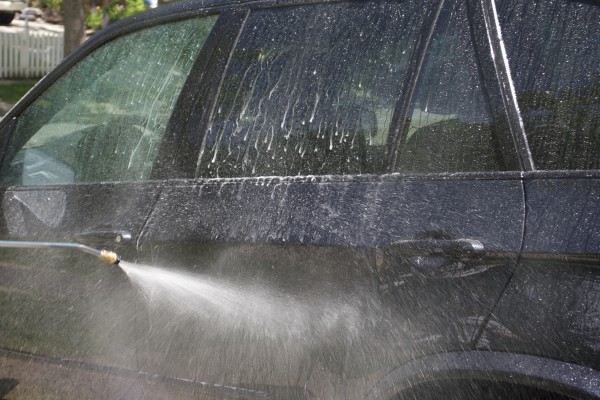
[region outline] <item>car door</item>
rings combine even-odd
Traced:
[[[598,212],[599,200],[598,164],[600,125],[600,71],[598,63],[600,56],[600,8],[597,2],[554,0],[549,2],[499,1],[498,11],[505,36],[507,51],[523,121],[536,169],[526,175],[527,221],[522,265],[494,314],[497,320],[510,327],[515,336],[492,342],[497,346],[578,364],[599,369],[600,292]]]
[[[204,382],[265,390],[285,398],[362,398],[381,375],[407,360],[434,352],[472,348],[482,325],[512,275],[521,246],[524,223],[524,198],[519,159],[503,95],[478,2],[366,1],[250,8],[212,104],[188,105],[184,112],[191,122],[181,125],[197,155],[192,164],[173,166],[187,179],[169,183],[162,191],[140,239],[140,262],[150,265],[139,270],[138,284],[145,296],[140,306],[141,367],[145,370]],[[159,275],[170,285],[158,285]]]
[[[0,200],[2,205],[1,236],[4,240],[75,242],[117,251],[123,258],[135,260],[139,235],[161,190],[161,182],[150,179],[152,171],[164,155],[174,159],[177,154],[157,155],[176,102],[194,63],[205,63],[219,34],[218,13],[191,18],[183,19],[175,14],[161,19],[151,18],[100,34],[37,86],[1,124],[3,150],[0,172],[1,181]],[[0,272],[0,347],[14,352],[31,353],[53,360],[69,359],[137,370],[134,335],[134,294],[125,276],[118,268],[110,267],[88,255],[69,250],[25,249],[2,249]],[[25,381],[35,381],[37,375],[27,376],[25,370]]]

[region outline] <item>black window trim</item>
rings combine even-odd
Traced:
[[[505,48],[502,37],[500,24],[495,5],[495,0],[475,0],[481,3],[481,10],[483,14],[483,21],[485,25],[487,37],[494,64],[496,76],[498,80],[498,85],[507,117],[508,125],[517,154],[521,170],[526,171],[534,171],[535,167],[532,155],[529,146],[519,109],[516,92],[513,83]]]

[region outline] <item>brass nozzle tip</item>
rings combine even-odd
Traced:
[[[103,250],[101,250],[101,255],[98,257],[105,262],[111,265],[118,264],[120,260],[120,257],[115,253],[111,251]]]

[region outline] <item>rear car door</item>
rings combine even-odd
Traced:
[[[2,205],[1,238],[11,240],[76,242],[118,251],[126,259],[136,259],[135,244],[161,189],[161,182],[151,180],[152,171],[163,157],[175,158],[177,154],[158,155],[173,109],[193,64],[209,56],[213,29],[219,16],[214,14],[181,21],[176,16],[160,25],[134,23],[98,37],[38,85],[2,123],[3,156],[0,171],[1,180],[0,201]],[[64,250],[12,250],[2,249],[0,272],[0,347],[8,351],[31,353],[50,359],[70,359],[138,370],[135,354],[133,293],[123,273],[118,268],[108,268],[100,261],[76,252]],[[34,381],[38,376],[25,376],[25,380]],[[70,391],[57,396],[69,396]]]
[[[206,283],[206,295],[186,295],[183,286],[146,288],[140,307],[140,367],[148,371],[211,383],[261,389],[288,398],[361,398],[381,375],[409,359],[436,352],[471,348],[479,336],[479,329],[513,273],[522,242],[525,208],[518,143],[507,116],[515,110],[497,80],[498,67],[486,34],[494,29],[485,24],[479,2],[379,1],[261,7],[249,10],[213,102],[188,103],[183,114],[191,116],[178,127],[189,134],[184,143],[198,155],[191,164],[172,165],[184,179],[171,182],[161,193],[140,239],[140,261],[165,270],[182,270]]]
[[[600,233],[598,223],[599,210],[600,98],[600,5],[593,1],[552,0],[548,2],[498,1],[498,10],[525,130],[537,171],[526,174],[527,222],[522,265],[494,314],[496,319],[511,329],[515,336],[493,341],[493,345],[600,369],[600,278],[599,259]]]

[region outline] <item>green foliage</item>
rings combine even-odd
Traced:
[[[62,9],[62,0],[37,0],[33,2],[32,1],[32,5],[37,8],[53,10],[53,11],[60,12]]]
[[[101,9],[96,9],[91,12],[86,18],[85,22],[85,26],[88,28],[97,30],[102,28],[102,23],[103,13]]]
[[[98,7],[90,13],[86,19],[85,24],[88,28],[95,29],[100,29],[102,26],[103,15],[106,14],[110,23],[117,21],[130,16],[144,11],[147,9],[143,0],[125,0],[121,1],[117,0],[108,0],[103,7]]]

